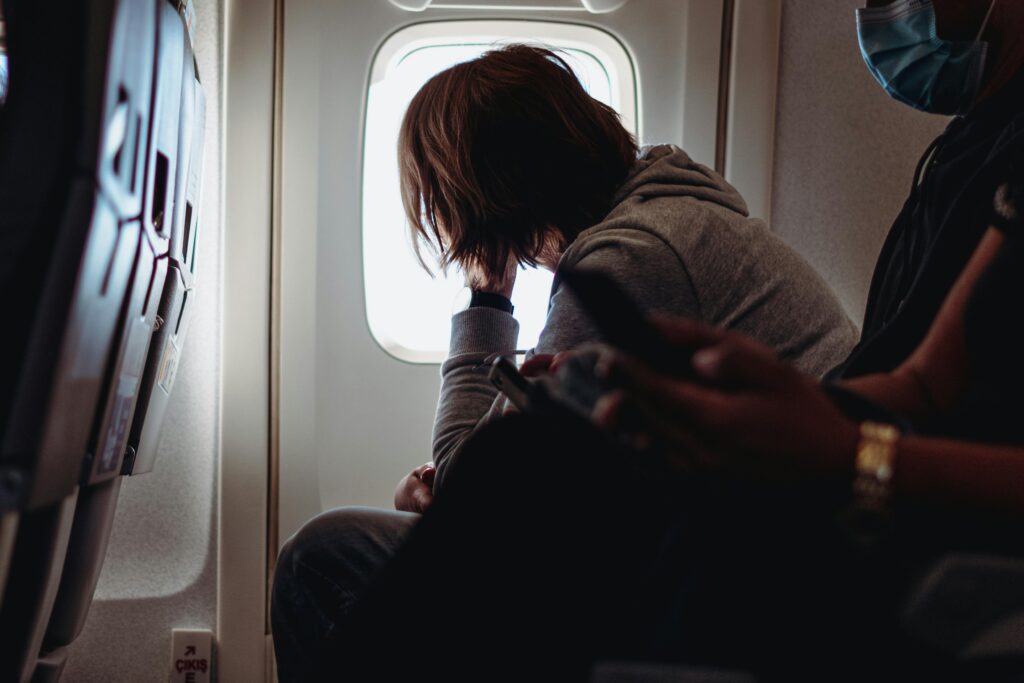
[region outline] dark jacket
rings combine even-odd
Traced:
[[[943,134],[926,150],[913,180],[910,195],[892,227],[878,259],[872,281],[861,339],[846,361],[828,373],[831,378],[851,377],[891,370],[900,364],[921,342],[949,292],[991,222],[993,199],[997,186],[1006,179],[1011,159],[1024,153],[1024,69],[1012,81],[965,116],[954,119]]]

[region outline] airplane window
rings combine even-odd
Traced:
[[[432,277],[422,269],[414,254],[400,197],[396,150],[401,121],[410,100],[428,79],[446,68],[474,58],[502,43],[521,42],[540,44],[559,50],[591,95],[619,111],[627,128],[636,133],[636,99],[632,64],[623,47],[608,34],[593,28],[563,24],[507,21],[503,22],[443,22],[417,25],[396,33],[379,51],[372,68],[365,122],[362,214],[365,291],[368,323],[373,336],[386,351],[403,360],[423,363],[440,362],[446,357],[450,330],[450,318],[463,287],[462,274],[454,271]],[[553,274],[543,269],[525,269],[518,274],[513,300],[520,327],[519,348],[531,348],[536,344],[545,319]]]

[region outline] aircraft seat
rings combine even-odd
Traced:
[[[150,349],[160,312],[170,310],[181,293],[165,284],[168,272],[190,292],[200,168],[189,166],[188,158],[202,159],[202,101],[189,40],[176,5],[160,0],[61,0],[49,4],[26,0],[2,0],[9,49],[10,89],[0,114],[0,281],[11,296],[11,335],[5,335],[0,372],[0,681],[58,680],[66,659],[67,648],[82,628],[102,566],[123,471],[131,471],[135,450],[128,448],[129,435],[152,422],[148,438],[155,444],[160,420],[149,420],[139,398],[144,378],[156,362]],[[188,317],[181,315],[177,334],[182,337]],[[169,392],[172,378],[163,377],[161,385]],[[180,274],[188,257],[188,277]]]
[[[104,3],[67,1],[52,3],[3,0],[10,84],[0,117],[0,283],[7,295],[0,367],[0,546],[5,551],[0,561],[0,595],[0,680],[25,680],[51,605],[71,527],[79,478],[98,406],[103,402],[108,360],[117,343],[117,328],[134,267],[140,229],[137,217],[143,189],[138,126],[149,120],[151,74],[144,59],[119,59],[120,72],[105,73],[113,24],[104,24]],[[133,6],[123,20],[133,25],[119,28],[122,41],[145,53],[151,11]]]
[[[205,117],[196,107],[203,102],[190,42],[176,6],[161,1],[158,8],[155,74],[142,218],[146,229],[141,249],[145,249],[126,321],[124,345],[115,372],[117,391],[113,391],[98,431],[92,470],[84,475],[61,581],[33,681],[57,681],[63,668],[67,649],[83,628],[102,567],[123,474],[137,474],[152,470],[157,437],[173,381],[173,374],[187,326],[188,297],[192,283],[191,270],[185,267],[186,232],[194,238],[197,215],[194,208],[200,179],[198,169],[188,193],[193,148],[198,167],[202,153],[201,132]],[[149,426],[143,461],[138,460],[141,433]],[[150,401],[155,387],[159,389],[163,401]],[[149,413],[154,404],[161,410]]]
[[[974,555],[950,555],[933,567],[910,598],[903,613],[906,627],[915,638],[939,651],[953,653],[960,659],[968,661],[994,657],[1020,659],[1020,671],[1024,673],[1024,561],[1002,557]]]
[[[190,50],[186,45],[178,144],[179,157],[175,184],[176,192],[168,255],[168,271],[158,313],[158,322],[147,361],[122,470],[122,474],[141,474],[152,470],[156,456],[158,437],[166,412],[180,357],[189,326],[194,300],[195,243],[197,235],[199,193],[201,184],[205,113],[205,100]]]

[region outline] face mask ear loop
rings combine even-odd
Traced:
[[[998,0],[993,0],[986,15],[976,38],[974,42],[976,43],[980,42],[983,35],[986,29]]]

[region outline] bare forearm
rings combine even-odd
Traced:
[[[892,373],[874,374],[843,380],[838,384],[862,396],[890,412],[905,418],[916,425],[927,424],[936,418],[934,404],[929,398],[919,382],[914,380],[912,374],[898,371]]]
[[[997,230],[989,229],[967,266],[951,290],[924,340],[901,365],[889,373],[872,375],[845,380],[843,386],[864,396],[890,411],[905,417],[919,425],[932,424],[946,416],[962,395],[967,383],[967,355],[964,321],[968,300],[978,280],[1002,246],[1003,238]]]
[[[895,474],[895,492],[900,497],[948,507],[966,507],[983,511],[1024,513],[1024,447],[1008,446],[909,435],[901,438]],[[897,373],[870,375],[844,381],[842,385],[918,425],[936,424],[946,411],[932,399],[927,390],[908,373]]]
[[[907,436],[900,440],[894,472],[894,492],[898,497],[950,507],[966,507],[980,511],[1005,512],[1024,516],[1024,447],[983,444],[925,437]]]

